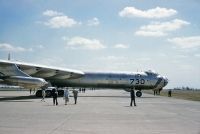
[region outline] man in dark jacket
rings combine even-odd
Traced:
[[[73,93],[75,104],[77,103],[78,91],[74,89],[73,89],[72,93],[73,91]]]
[[[172,91],[170,89],[168,92],[168,97],[171,97]]]
[[[131,99],[130,107],[131,105],[132,107],[132,103],[134,100],[134,106],[136,106],[135,97],[135,93],[134,89],[131,89],[130,93]]]
[[[56,89],[54,89],[56,88],[52,89],[53,103],[54,106],[55,104],[58,105],[57,99],[58,93]]]

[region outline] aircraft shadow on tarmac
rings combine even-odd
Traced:
[[[98,97],[102,98],[100,97],[105,98],[103,97],[108,98],[130,98],[130,96],[109,96],[105,95],[99,96],[94,96],[86,95],[82,95],[77,97],[95,97],[93,98]],[[147,96],[149,97],[144,96],[146,97],[139,97],[142,98],[158,98],[153,96],[154,97]],[[72,97],[74,96],[69,96]],[[136,99],[138,98],[137,96]]]
[[[33,95],[30,96],[2,96],[4,97],[0,98],[0,102],[31,102],[33,101],[28,101],[26,100],[33,99],[39,99]]]
[[[30,96],[0,96],[3,98],[0,98],[0,102],[32,102],[31,99],[42,99],[39,97],[34,96],[36,95],[32,95]],[[130,96],[108,96],[110,95],[106,96],[105,95],[99,96],[83,95],[77,97],[86,97],[90,98],[88,97],[99,98],[130,98]],[[146,98],[158,98],[156,97],[151,97],[147,96],[149,97],[139,97],[143,99]],[[69,96],[72,97],[74,96]],[[50,98],[52,97],[47,97]],[[137,96],[136,99],[138,98]]]

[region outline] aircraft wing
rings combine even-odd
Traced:
[[[35,77],[42,78],[46,80],[53,79],[73,79],[82,77],[84,74],[84,72],[70,69],[55,68],[55,67],[44,66],[33,64],[29,64],[21,62],[10,61],[0,60],[0,75],[2,74],[6,74],[3,72],[6,71],[6,68],[11,66],[12,65],[16,65],[20,71],[24,73],[33,77]],[[2,67],[4,67],[4,70],[1,68]],[[12,74],[12,69],[10,73]]]

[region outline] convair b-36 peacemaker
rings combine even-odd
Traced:
[[[162,90],[163,87],[167,85],[168,81],[167,78],[156,73],[151,71],[139,72],[124,73],[94,72],[84,72],[75,70],[50,67],[38,65],[24,63],[20,62],[0,60],[0,83],[4,84],[20,86],[26,88],[30,89],[35,88],[43,88],[50,84],[57,87],[74,87],[97,88],[104,88],[123,89],[129,92],[131,88],[137,90],[136,95],[141,98],[142,94],[141,90],[146,90],[150,89],[155,90]]]

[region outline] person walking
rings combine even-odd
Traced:
[[[44,88],[43,90],[42,88],[42,100],[40,100],[45,102],[46,93]]]
[[[172,91],[170,89],[168,92],[168,97],[171,97]]]
[[[155,96],[156,95],[156,91],[154,90],[153,89],[154,95]]]
[[[74,89],[73,88],[73,92],[72,90],[73,94],[75,103],[73,104],[77,104],[78,91]]]
[[[58,105],[57,96],[58,98],[58,93],[56,89],[54,89],[56,88],[52,89],[53,102],[53,105]]]
[[[63,98],[65,101],[65,105],[67,105],[67,103],[69,100],[69,92],[67,88],[64,90],[64,94]]]
[[[131,89],[130,93],[131,99],[130,106],[132,106],[132,102],[134,102],[134,106],[136,106],[135,97],[135,93],[134,89]]]

